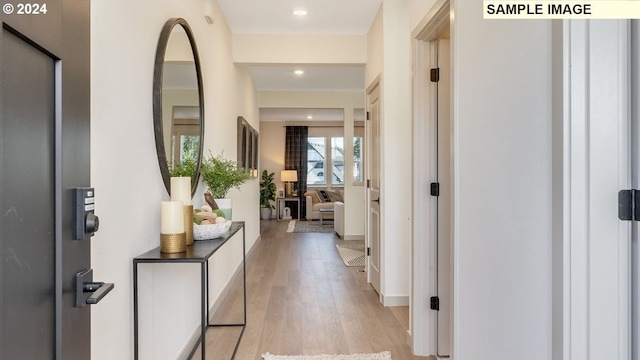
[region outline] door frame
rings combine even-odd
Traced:
[[[436,355],[437,349],[437,316],[429,307],[430,297],[437,292],[437,271],[433,265],[437,263],[437,199],[430,195],[430,183],[435,180],[437,172],[437,85],[430,82],[430,68],[437,66],[437,40],[444,30],[451,28],[450,13],[451,9],[449,0],[438,0],[412,35],[413,41],[413,192],[415,199],[427,199],[427,201],[413,201],[413,229],[411,270],[410,323],[409,343],[414,354],[420,356]],[[452,201],[455,197],[455,159],[454,161],[450,186]],[[454,132],[454,111],[451,105],[451,128]],[[451,60],[454,49],[452,36],[451,41]],[[454,264],[452,259],[451,279],[453,279]],[[454,225],[453,200],[451,221]],[[453,280],[451,286],[452,291],[451,298],[453,306]],[[450,306],[452,320],[454,307]],[[453,351],[453,330],[451,340]],[[455,70],[451,65],[451,75]],[[427,221],[417,221],[417,219],[427,219]],[[452,226],[452,245],[454,235]],[[427,156],[418,156],[418,154],[427,154]],[[454,99],[451,95],[451,104]],[[453,320],[450,327],[453,329]]]
[[[553,267],[551,328],[552,332],[552,359],[583,359],[606,350],[617,350],[616,359],[629,359],[632,342],[630,331],[631,304],[630,253],[631,223],[620,222],[615,229],[614,241],[616,254],[610,251],[608,255],[616,261],[612,272],[621,283],[615,294],[610,294],[608,306],[602,306],[603,297],[590,290],[598,287],[603,277],[596,279],[592,274],[602,273],[603,261],[589,256],[591,250],[599,248],[594,239],[587,241],[590,228],[590,213],[583,210],[589,202],[602,195],[600,190],[592,194],[589,158],[593,149],[591,139],[584,134],[589,125],[585,120],[603,111],[601,102],[591,102],[589,97],[596,98],[599,92],[613,89],[615,94],[604,111],[615,115],[618,128],[618,151],[625,152],[629,147],[629,55],[628,20],[615,20],[592,22],[581,20],[554,21],[553,48],[554,77],[553,88],[556,93],[553,112],[553,169],[552,189],[553,193],[552,262]],[[413,34],[413,111],[414,141],[414,160],[413,192],[418,200],[430,197],[425,181],[431,165],[416,154],[428,154],[433,145],[429,132],[434,106],[422,100],[433,98],[427,71],[432,55],[426,35],[438,25],[437,13],[447,1],[438,0]],[[429,355],[435,353],[435,321],[428,308],[429,291],[435,278],[429,262],[433,255],[434,232],[428,224],[414,220],[412,247],[411,319],[410,342],[414,355]],[[447,25],[451,27],[452,93],[452,142],[455,150],[457,141],[456,56],[454,16]],[[453,278],[452,317],[456,319],[456,227],[456,210],[454,206],[453,213],[453,255],[452,274]],[[630,172],[621,165],[630,161],[629,157],[621,154],[619,173],[614,175],[620,189],[631,189]],[[432,219],[434,206],[430,201],[415,201],[413,219]],[[614,316],[619,322],[605,331],[597,327],[598,319]],[[458,160],[454,151],[453,158],[453,206],[456,202],[456,179]],[[462,344],[456,342],[456,321],[452,321],[452,357]],[[588,68],[608,69],[605,76],[593,76],[599,72]],[[604,50],[608,56],[593,56]],[[607,206],[612,205],[607,192]],[[606,41],[613,38],[618,42]],[[598,336],[607,331],[604,337]]]
[[[371,204],[370,184],[372,171],[372,158],[371,154],[372,148],[372,140],[370,120],[370,106],[369,95],[377,86],[378,90],[378,98],[380,117],[382,114],[382,77],[379,73],[365,90],[365,103],[367,115],[365,122],[365,151],[368,155],[365,160],[365,174],[367,183],[365,194],[365,207],[366,211],[365,222],[365,246],[368,254],[371,247],[371,236],[370,232],[371,216],[372,211]],[[382,276],[383,268],[383,258],[382,254],[383,232],[384,223],[380,221],[379,237],[380,245],[380,288],[379,299],[382,303],[384,284],[384,277]],[[365,266],[365,270],[367,279],[367,283],[371,283],[371,275],[370,266],[371,256],[367,255]],[[379,135],[380,155],[382,154],[382,137],[380,136],[382,132],[382,122],[379,118]],[[382,157],[378,156],[379,162],[378,170],[382,173],[383,161]],[[382,197],[383,179],[379,173],[380,189],[380,197]],[[383,219],[383,207],[380,205],[380,219]]]
[[[640,252],[639,247],[640,233],[638,224],[634,223],[632,226],[631,286],[631,302],[632,306],[631,313],[631,342],[632,346],[630,359],[634,360],[640,360],[640,317],[639,313],[640,309],[640,278]],[[631,119],[631,132],[635,138],[631,143],[631,161],[635,164],[640,164],[640,103],[631,103],[630,113]],[[633,19],[630,25],[631,37],[630,58],[631,64],[638,64],[640,61],[640,20]],[[637,65],[630,68],[631,87],[630,94],[631,99],[640,97],[640,66]],[[631,174],[632,188],[640,189],[640,166],[636,165]]]
[[[553,165],[555,169],[562,169],[562,173],[554,175],[554,190],[561,200],[561,204],[554,203],[554,211],[561,211],[562,216],[554,216],[553,274],[559,283],[553,283],[553,336],[553,359],[574,359],[597,358],[606,353],[609,359],[628,359],[630,355],[631,278],[630,247],[632,222],[617,220],[617,191],[631,188],[630,119],[629,81],[630,77],[629,50],[629,20],[605,20],[594,22],[583,20],[564,20],[558,36],[562,41],[561,52],[554,61],[562,61],[562,85],[562,108],[554,110],[554,160],[562,163]],[[603,171],[602,164],[607,162],[617,166],[617,172]],[[596,132],[590,129],[599,126]],[[607,102],[599,101],[607,97]]]

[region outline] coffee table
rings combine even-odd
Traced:
[[[325,214],[334,214],[334,208],[321,208],[319,211],[319,215],[320,225],[323,226],[323,223]]]

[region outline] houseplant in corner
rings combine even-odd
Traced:
[[[273,182],[275,174],[273,171],[269,174],[267,170],[263,170],[260,185],[260,207],[261,219],[265,220],[269,220],[271,217],[271,212],[274,207],[269,201],[275,201],[276,187],[275,183]]]
[[[224,158],[222,153],[218,155],[214,156],[209,151],[209,156],[204,159],[201,166],[201,176],[208,189],[204,195],[205,199],[213,210],[219,209],[223,211],[227,220],[231,219],[231,199],[226,199],[226,195],[231,188],[239,189],[242,184],[252,176],[249,169],[239,168],[236,162]]]

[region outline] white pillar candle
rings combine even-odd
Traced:
[[[184,217],[183,212],[184,206],[182,202],[178,201],[162,201],[161,204],[161,234],[178,234],[184,232]]]
[[[186,206],[192,205],[191,192],[191,177],[171,177],[171,182],[170,186],[171,198],[172,201],[181,201]]]

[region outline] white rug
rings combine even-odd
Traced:
[[[295,220],[291,220],[288,225],[287,232],[291,233],[292,232],[294,231],[296,222]]]
[[[337,355],[307,355],[309,356],[302,355],[294,356],[278,355],[274,355],[267,353],[262,355],[264,360],[392,360],[390,351],[385,351],[385,352],[366,354]]]
[[[365,266],[365,261],[364,242],[358,241],[358,244],[351,245],[347,243],[343,244],[337,244],[336,247],[344,263],[348,267],[360,267]]]

